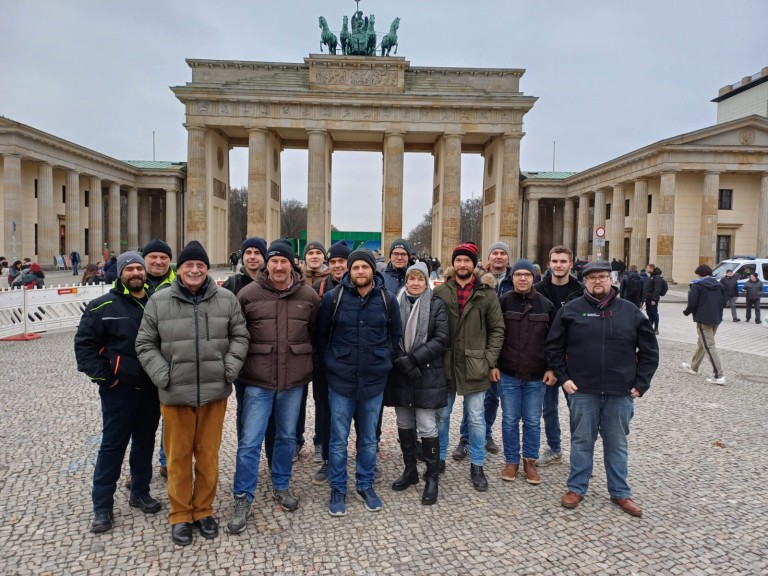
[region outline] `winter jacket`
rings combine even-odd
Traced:
[[[650,275],[649,280],[644,289],[643,299],[652,301],[658,304],[660,299],[660,293],[662,286],[662,270],[657,267]]]
[[[117,257],[113,257],[108,261],[104,263],[103,270],[104,278],[106,283],[112,283],[116,280],[118,276],[117,271]]]
[[[433,296],[430,305],[429,323],[426,341],[414,347],[407,356],[403,353],[395,362],[395,368],[391,372],[385,393],[384,403],[388,406],[433,409],[441,408],[447,405],[447,387],[444,366],[444,354],[449,345],[450,336],[447,310],[442,300]],[[413,379],[406,376],[413,366],[418,367],[421,373],[419,377]]]
[[[239,273],[229,276],[222,285],[222,288],[231,291],[234,295],[238,295],[241,290],[252,283],[253,279],[250,275],[246,273],[244,267]]]
[[[720,283],[724,289],[726,298],[737,297],[739,291],[738,284],[738,280],[735,275],[730,276],[732,277],[725,276],[720,279]]]
[[[639,272],[631,271],[622,278],[620,285],[620,297],[634,304],[639,308],[640,308],[642,302],[645,284],[638,273]],[[631,283],[637,283],[637,294],[630,295],[628,289]],[[640,282],[638,283],[635,279],[636,279]]]
[[[649,388],[651,380],[658,366],[659,360],[658,344],[652,327],[646,316],[633,304],[617,297],[602,311],[584,295],[570,302],[558,311],[546,340],[545,351],[550,368],[554,371],[559,386],[571,379],[582,393],[628,396],[634,386],[642,396]]]
[[[392,294],[396,296],[405,284],[405,274],[408,266],[397,269],[393,268],[392,264],[390,261],[381,273],[383,277],[386,289]]]
[[[750,301],[760,300],[763,293],[763,283],[759,280],[752,282],[751,280],[747,280],[743,286],[742,291],[746,296],[746,300],[752,302]]]
[[[524,380],[541,380],[548,368],[547,360],[544,351],[544,343],[556,313],[554,304],[532,288],[528,293],[509,292],[502,297],[500,304],[505,326],[504,342],[498,361],[499,369],[510,376]]]
[[[697,279],[691,282],[689,286],[687,307],[682,313],[687,316],[693,313],[693,319],[695,322],[709,325],[717,325],[722,322],[723,312],[723,308],[726,304],[725,289],[718,280],[711,276]]]
[[[340,282],[335,281],[330,274],[320,279],[315,281],[312,285],[313,290],[322,298],[326,293],[332,291]]]
[[[248,349],[248,332],[239,302],[233,294],[218,287],[210,277],[197,294],[193,295],[185,288],[178,277],[170,287],[155,293],[148,301],[136,341],[136,352],[143,367],[159,390],[160,403],[167,405],[199,406],[228,397],[231,392],[231,383],[238,376]]]
[[[155,277],[147,274],[147,279],[148,291],[150,296],[158,291],[171,286],[177,275],[171,267],[168,272],[163,278]]]
[[[382,274],[374,271],[374,286],[366,296],[361,298],[356,288],[352,285],[348,272],[342,279],[337,309],[334,315],[334,290],[325,293],[318,312],[316,340],[322,359],[329,387],[336,393],[343,396],[366,399],[383,393],[395,357],[400,355],[397,344],[403,335],[398,304],[395,297],[385,289]],[[382,294],[388,301],[386,308]]]
[[[78,370],[85,373],[94,383],[109,388],[118,380],[126,385],[138,387],[152,387],[152,382],[137,358],[135,346],[137,335],[147,300],[135,298],[118,280],[109,292],[89,302],[80,320],[74,344]]]
[[[293,269],[293,284],[285,290],[278,290],[269,278],[267,270],[262,269],[257,275],[256,279],[242,290],[238,295],[250,336],[250,345],[239,380],[245,384],[279,392],[307,384],[312,378],[312,357],[315,322],[320,299],[313,289],[303,283],[303,274]]]
[[[472,292],[460,317],[456,288],[455,270],[452,266],[445,270],[445,283],[436,287],[434,291],[435,296],[441,298],[447,306],[451,339],[444,361],[449,391],[454,391],[461,395],[466,395],[487,390],[490,386],[490,370],[496,368],[504,337],[504,321],[495,291],[496,283],[492,274],[485,273],[481,277],[476,271]]]
[[[552,275],[550,274],[534,285],[534,289],[545,297],[555,305],[557,311],[563,304],[581,296],[582,296],[584,288],[583,284],[577,280],[574,276],[569,274],[568,279],[569,292],[565,302],[561,303],[557,302],[552,286]]]
[[[312,286],[313,283],[322,278],[330,275],[330,270],[327,266],[323,266],[322,270],[314,271],[310,270],[306,267],[304,270],[303,282],[309,286]]]
[[[503,295],[512,290],[513,290],[513,283],[512,278],[511,267],[508,266],[504,277],[500,282],[494,274],[494,278],[496,279],[496,293],[498,298],[501,299]],[[493,274],[490,269],[490,264],[486,269],[488,273]]]

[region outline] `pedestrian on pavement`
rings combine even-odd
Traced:
[[[395,407],[399,440],[405,466],[404,472],[392,485],[393,490],[402,491],[419,482],[416,453],[416,439],[421,436],[424,457],[427,467],[424,478],[426,482],[421,501],[423,505],[434,505],[438,500],[438,477],[441,464],[438,433],[435,416],[437,410],[447,405],[447,390],[443,361],[443,357],[449,343],[449,329],[447,311],[442,300],[433,297],[428,280],[429,272],[425,263],[419,262],[409,267],[406,272],[406,284],[398,296],[403,335],[399,343],[400,354],[395,360],[395,369],[391,372],[385,393],[385,405]]]
[[[659,335],[659,324],[660,318],[658,310],[663,283],[662,270],[653,264],[647,264],[646,271],[649,276],[649,280],[645,287],[644,294],[644,298],[647,316],[653,327],[656,335]]]
[[[294,254],[291,245],[282,239],[271,243],[267,251],[265,266],[253,281],[238,294],[250,336],[250,346],[239,379],[246,384],[244,399],[242,435],[238,444],[233,490],[234,511],[226,527],[231,534],[244,531],[257,487],[261,449],[270,416],[274,413],[275,437],[270,469],[274,499],[283,510],[293,512],[298,509],[299,500],[290,490],[294,450],[296,443],[296,424],[299,417],[303,392],[312,377],[312,344],[315,320],[320,299],[311,287],[305,284],[302,272],[294,267]]]
[[[587,492],[593,468],[594,447],[599,432],[602,439],[607,485],[611,501],[631,516],[642,516],[642,508],[631,499],[631,490],[627,482],[628,470],[628,441],[629,427],[634,411],[634,400],[647,392],[659,362],[658,344],[650,323],[636,306],[619,298],[617,289],[610,284],[610,264],[606,261],[594,261],[584,266],[582,272],[585,283],[585,293],[559,310],[548,335],[545,347],[548,363],[563,388],[569,395],[571,442],[571,468],[567,483],[567,491],[560,502],[564,508],[576,508]]]
[[[738,284],[738,279],[735,277],[732,269],[727,269],[724,278],[721,278],[720,282],[724,289],[726,299],[732,315],[733,322],[739,322],[740,320],[737,313],[736,306],[739,291]]]
[[[78,267],[81,262],[81,256],[77,250],[72,250],[70,254],[70,261],[72,265],[73,275],[76,276],[78,275]]]
[[[113,526],[114,495],[129,439],[133,438],[129,459],[131,478],[129,505],[149,515],[161,510],[161,503],[150,495],[154,441],[160,415],[158,392],[139,362],[135,347],[137,336],[148,297],[145,287],[146,275],[145,263],[139,252],[125,252],[116,262],[118,278],[110,291],[105,295],[90,301],[80,321],[75,338],[75,351],[78,370],[85,373],[99,386],[102,414],[102,436],[93,476],[92,500],[94,515],[90,530],[95,533],[108,532]]]
[[[469,435],[470,475],[474,488],[479,491],[487,491],[488,483],[484,473],[486,426],[484,407],[485,394],[492,383],[501,380],[497,362],[504,338],[504,322],[495,289],[496,283],[493,274],[476,272],[477,260],[477,245],[468,242],[459,244],[452,252],[452,266],[445,271],[445,282],[434,289],[435,296],[443,300],[448,310],[450,333],[450,345],[445,357],[445,367],[449,393],[448,405],[440,410],[437,417],[441,450],[441,460],[445,459],[444,450],[448,443],[450,416],[457,393],[463,397],[469,416]]]
[[[513,481],[517,478],[520,461],[520,422],[522,422],[523,473],[528,484],[537,485],[542,481],[535,465],[539,455],[542,407],[546,387],[554,387],[556,379],[548,366],[544,351],[545,340],[556,313],[554,305],[534,289],[535,268],[528,259],[519,259],[511,269],[514,288],[503,296],[500,303],[505,325],[504,341],[498,362],[501,373],[500,387],[502,410],[502,428],[505,465],[500,475],[504,481]]]
[[[328,385],[326,375],[322,365],[321,352],[316,348],[313,364],[312,389],[315,408],[314,449],[313,462],[322,464],[313,476],[313,483],[319,485],[325,484],[328,480],[328,467],[330,444],[331,416],[328,395]],[[331,292],[340,284],[343,277],[348,271],[347,259],[351,252],[345,241],[338,241],[329,247],[327,255],[330,274],[316,281],[312,286],[322,300],[326,293]]]
[[[556,311],[560,310],[566,303],[579,297],[583,294],[583,286],[570,271],[573,265],[573,253],[570,248],[563,245],[556,245],[550,249],[548,265],[550,273],[540,282],[534,285],[534,289],[548,299],[554,306]],[[562,463],[561,430],[559,418],[559,402],[560,386],[546,386],[544,394],[542,415],[544,422],[546,439],[548,447],[536,462],[537,467],[545,467],[551,464]]]
[[[170,509],[171,539],[180,546],[192,544],[192,525],[196,526],[204,538],[211,539],[218,537],[218,524],[214,516],[213,502],[216,495],[219,471],[218,458],[228,397],[232,389],[231,384],[239,374],[248,349],[248,332],[239,302],[231,292],[219,289],[215,281],[208,276],[209,258],[202,244],[193,240],[182,249],[177,261],[177,276],[169,289],[156,292],[148,302],[136,342],[136,350],[140,361],[158,389],[164,423],[164,442],[168,459],[168,490]]]
[[[744,283],[742,291],[746,297],[746,320],[748,323],[751,319],[751,313],[754,308],[755,322],[760,325],[761,321],[761,312],[760,305],[763,292],[763,284],[758,278],[756,272],[751,272],[748,280]]]
[[[701,364],[706,356],[713,369],[713,378],[707,378],[707,382],[721,385],[725,385],[726,381],[715,343],[715,335],[723,317],[723,309],[726,302],[725,290],[722,284],[712,276],[712,269],[708,265],[702,264],[696,268],[695,274],[699,277],[690,283],[688,294],[688,305],[682,313],[686,316],[693,314],[693,319],[696,324],[698,340],[696,350],[690,364],[685,362],[681,363],[681,370],[697,376]]]
[[[637,266],[633,264],[630,266],[629,271],[622,279],[620,283],[620,297],[636,305],[640,309],[642,305],[643,294],[645,285],[638,272]]]
[[[347,472],[347,446],[352,418],[356,420],[358,434],[356,464],[356,492],[368,511],[374,512],[382,509],[382,501],[373,489],[377,444],[376,428],[381,411],[384,389],[395,358],[399,355],[397,344],[403,335],[398,303],[395,297],[386,290],[383,277],[376,269],[375,257],[369,250],[360,249],[352,252],[348,259],[349,272],[342,278],[341,285],[323,296],[318,315],[317,341],[328,383],[331,426],[329,465],[329,480],[331,491],[328,513],[333,516],[346,516]]]

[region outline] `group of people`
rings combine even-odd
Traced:
[[[455,246],[442,283],[431,289],[427,263],[414,261],[410,243],[398,238],[389,246],[389,262],[380,271],[373,253],[338,242],[326,249],[320,242],[309,242],[303,252],[304,268],[297,267],[289,242],[246,238],[240,252],[242,266],[220,288],[208,274],[210,263],[203,245],[190,241],[178,255],[176,276],[170,268],[171,248],[155,239],[141,252],[125,252],[116,259],[117,280],[109,293],[88,303],[74,342],[78,368],[99,385],[104,429],[93,478],[93,533],[112,529],[114,496],[124,455],[130,441],[130,505],[150,515],[163,507],[149,492],[154,437],[162,414],[163,426],[161,452],[165,452],[172,541],[181,546],[192,543],[194,527],[207,539],[220,533],[213,506],[219,475],[219,452],[228,397],[234,384],[237,402],[236,425],[238,446],[232,487],[233,505],[226,531],[235,534],[245,531],[258,485],[261,450],[265,447],[274,500],[284,511],[295,512],[301,503],[291,488],[292,468],[303,440],[309,382],[315,403],[314,444],[319,466],[312,482],[329,485],[328,514],[347,515],[348,442],[353,422],[356,430],[354,494],[369,512],[380,511],[384,504],[374,488],[384,405],[394,407],[404,470],[390,487],[398,492],[420,483],[417,460],[427,463],[420,503],[433,506],[438,500],[439,475],[445,471],[451,416],[457,395],[464,397],[461,437],[453,459],[470,458],[468,479],[478,492],[490,488],[484,469],[486,449],[498,449],[489,433],[501,404],[504,482],[520,476],[533,486],[542,482],[537,466],[562,461],[557,392],[562,387],[570,407],[571,469],[562,506],[574,509],[588,491],[596,434],[602,435],[610,497],[626,514],[642,515],[627,483],[627,437],[635,399],[645,394],[659,362],[654,328],[636,306],[618,297],[608,262],[596,261],[583,266],[583,285],[572,276],[573,254],[566,246],[555,246],[549,253],[549,274],[536,284],[534,264],[525,258],[511,263],[509,247],[501,241],[490,246],[487,268],[478,269],[478,246],[468,241]],[[540,420],[543,414],[549,450],[539,457]]]
[[[32,262],[30,258],[25,258],[22,260],[16,260],[8,266],[8,285],[12,288],[42,288],[45,284],[45,274],[38,262]],[[0,257],[2,261],[8,262],[4,257]],[[0,271],[2,270],[2,266],[0,266]]]

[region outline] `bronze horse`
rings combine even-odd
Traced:
[[[319,17],[319,27],[322,29],[320,47],[321,54],[323,50],[323,44],[327,45],[329,53],[335,55],[338,41],[336,36],[329,29],[326,19],[322,16]]]
[[[392,22],[389,33],[382,38],[381,49],[381,56],[389,56],[392,48],[394,47],[394,54],[397,54],[398,41],[397,34],[397,30],[399,27],[400,20],[398,16]]]
[[[340,35],[340,40],[342,52],[343,56],[347,54],[347,49],[350,37],[350,34],[348,26],[348,16],[343,16],[343,26]]]

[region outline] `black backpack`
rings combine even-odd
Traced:
[[[636,300],[640,299],[642,297],[643,289],[643,281],[641,277],[636,274],[632,274],[627,277],[627,282],[626,286],[625,293],[626,298]]]
[[[659,276],[659,278],[661,282],[660,290],[659,292],[660,296],[665,296],[668,292],[669,286],[666,280],[661,276]]]

